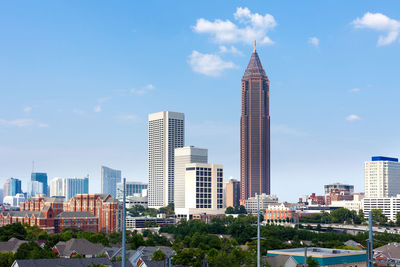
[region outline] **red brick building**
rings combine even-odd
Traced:
[[[74,197],[72,197],[69,201],[64,203],[64,211],[73,212],[90,212],[99,219],[98,231],[109,233],[119,230],[119,222],[122,215],[122,205],[115,199],[111,195],[107,194],[78,194]]]
[[[275,203],[277,204],[272,204],[268,205],[268,207],[265,211],[265,220],[271,222],[276,222],[283,221],[281,222],[290,221],[297,221],[298,219],[298,214],[297,214],[295,206],[289,203]]]
[[[116,199],[107,194],[78,194],[66,202],[61,198],[35,197],[20,203],[20,211],[4,211],[0,213],[0,226],[11,224],[17,222],[26,223],[30,225],[37,225],[42,229],[55,233],[60,232],[63,228],[70,227],[86,231],[111,233],[119,230],[119,225],[122,207]]]
[[[354,199],[354,198],[353,194],[352,194],[347,191],[342,190],[338,189],[333,189],[330,194],[325,196],[325,199],[326,205],[331,205],[332,201],[343,201],[345,200],[350,201]]]

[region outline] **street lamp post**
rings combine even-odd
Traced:
[[[257,194],[257,267],[260,267],[260,207],[259,198],[259,194]]]
[[[126,267],[126,208],[125,204],[126,200],[126,178],[123,178],[123,209],[122,234],[122,267]]]

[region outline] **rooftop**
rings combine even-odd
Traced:
[[[339,249],[320,248],[318,247],[308,247],[307,250],[307,255],[310,256],[318,258],[333,257],[341,256],[358,255],[366,254],[366,251],[349,250]],[[305,248],[293,248],[295,249],[290,249],[272,250],[268,251],[268,254],[293,255],[291,256],[304,256]]]
[[[97,218],[92,213],[88,212],[62,212],[55,217],[57,218]]]
[[[381,156],[373,156],[372,159],[372,161],[387,161],[398,162],[398,158],[394,158]]]
[[[102,244],[96,243],[92,243],[85,239],[77,239],[73,238],[65,242],[61,241],[56,244],[55,247],[62,258],[63,257],[68,257],[74,252],[84,255],[96,255],[100,254],[105,251],[104,250],[104,246]]]

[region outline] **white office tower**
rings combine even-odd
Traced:
[[[50,181],[50,197],[57,196],[65,196],[65,178],[55,178]]]
[[[400,164],[397,158],[393,158],[377,156],[378,157],[372,157],[372,160],[365,162],[365,198],[373,198],[392,197],[400,194]]]
[[[185,208],[185,180],[186,164],[195,163],[208,163],[208,149],[199,148],[192,146],[187,146],[182,148],[175,148],[175,169],[174,188],[174,205],[175,209],[178,208]]]
[[[174,158],[175,148],[184,147],[184,114],[173,112],[165,111],[163,112],[149,114],[148,131],[148,164],[149,172],[148,195],[148,199],[149,207],[154,208],[158,208],[163,207],[174,201]]]
[[[186,164],[185,171],[185,188],[184,192],[185,196],[185,204],[184,208],[175,208],[176,217],[192,219],[193,215],[206,214],[212,215],[225,213],[225,209],[223,206],[223,166],[221,165],[200,163],[193,163],[189,164]]]
[[[89,176],[82,178],[54,178],[50,183],[50,195],[51,197],[60,196],[64,196],[67,201],[71,198],[75,196],[77,194],[88,194],[89,180]]]
[[[116,197],[117,193],[117,183],[121,182],[121,171],[119,170],[115,170],[105,166],[101,166],[101,193],[105,194],[109,194],[114,197]]]

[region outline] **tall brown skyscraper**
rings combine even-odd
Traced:
[[[270,126],[269,103],[269,81],[264,69],[259,58],[254,43],[254,50],[241,81],[241,125],[240,129],[241,141],[240,145],[241,177],[241,204],[244,205],[244,201],[250,197],[254,197],[255,193],[260,194],[265,193],[270,195]]]

